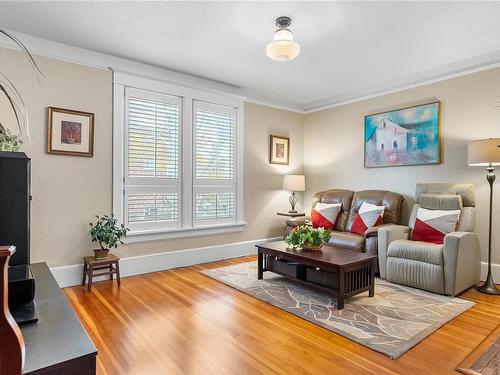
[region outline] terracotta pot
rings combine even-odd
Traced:
[[[94,249],[95,259],[98,260],[104,259],[108,258],[109,254],[109,249]]]
[[[317,245],[313,245],[309,243],[305,243],[302,247],[303,250],[307,250],[311,251],[320,250],[322,248],[323,244]]]

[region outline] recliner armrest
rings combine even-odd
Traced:
[[[473,285],[479,281],[480,273],[480,246],[477,234],[470,232],[465,232],[456,231],[447,234],[444,239],[443,256],[444,264],[445,294],[454,296],[465,289]]]
[[[294,227],[305,224],[309,224],[308,223],[310,219],[308,216],[304,216],[302,217],[297,217],[288,219],[285,221],[288,226]]]
[[[401,225],[388,225],[386,226],[381,226],[378,230],[378,247],[379,267],[380,277],[384,279],[386,278],[386,273],[387,251],[389,245],[392,241],[400,239],[408,239],[409,235],[409,227]]]

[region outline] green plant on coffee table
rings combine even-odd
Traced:
[[[328,242],[331,237],[331,231],[323,228],[314,228],[310,226],[306,225],[302,225],[294,228],[290,233],[285,240],[286,243],[294,248],[299,247],[304,248],[311,248],[320,247],[324,243]]]
[[[96,242],[100,244],[101,250],[108,250],[111,248],[117,248],[120,243],[122,243],[121,238],[126,235],[129,230],[122,225],[118,225],[117,219],[115,219],[113,215],[111,217],[107,215],[100,217],[96,214],[97,222],[95,223],[89,223],[91,228],[89,232],[92,242]]]

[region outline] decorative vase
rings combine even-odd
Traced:
[[[305,243],[302,247],[303,251],[304,250],[312,251],[321,250],[321,249],[323,245],[324,244],[314,245],[310,244],[312,243]]]
[[[109,254],[109,249],[94,249],[94,256],[96,260],[100,260],[108,258]]]

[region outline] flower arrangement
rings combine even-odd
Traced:
[[[302,225],[294,228],[290,233],[285,240],[286,243],[294,248],[298,248],[314,250],[315,249],[320,249],[322,245],[330,240],[331,236],[331,231],[323,228],[314,228],[310,226],[306,225]]]
[[[6,151],[15,152],[19,151],[22,141],[18,135],[12,134],[10,130],[6,128],[0,123],[0,151]]]
[[[94,251],[97,260],[98,259],[107,258],[110,248],[117,248],[119,243],[123,243],[120,239],[127,234],[129,228],[126,228],[122,225],[118,225],[117,221],[112,214],[111,218],[107,215],[100,217],[96,215],[97,221],[95,224],[89,223],[91,228],[89,232],[92,242],[98,242],[101,248]]]

